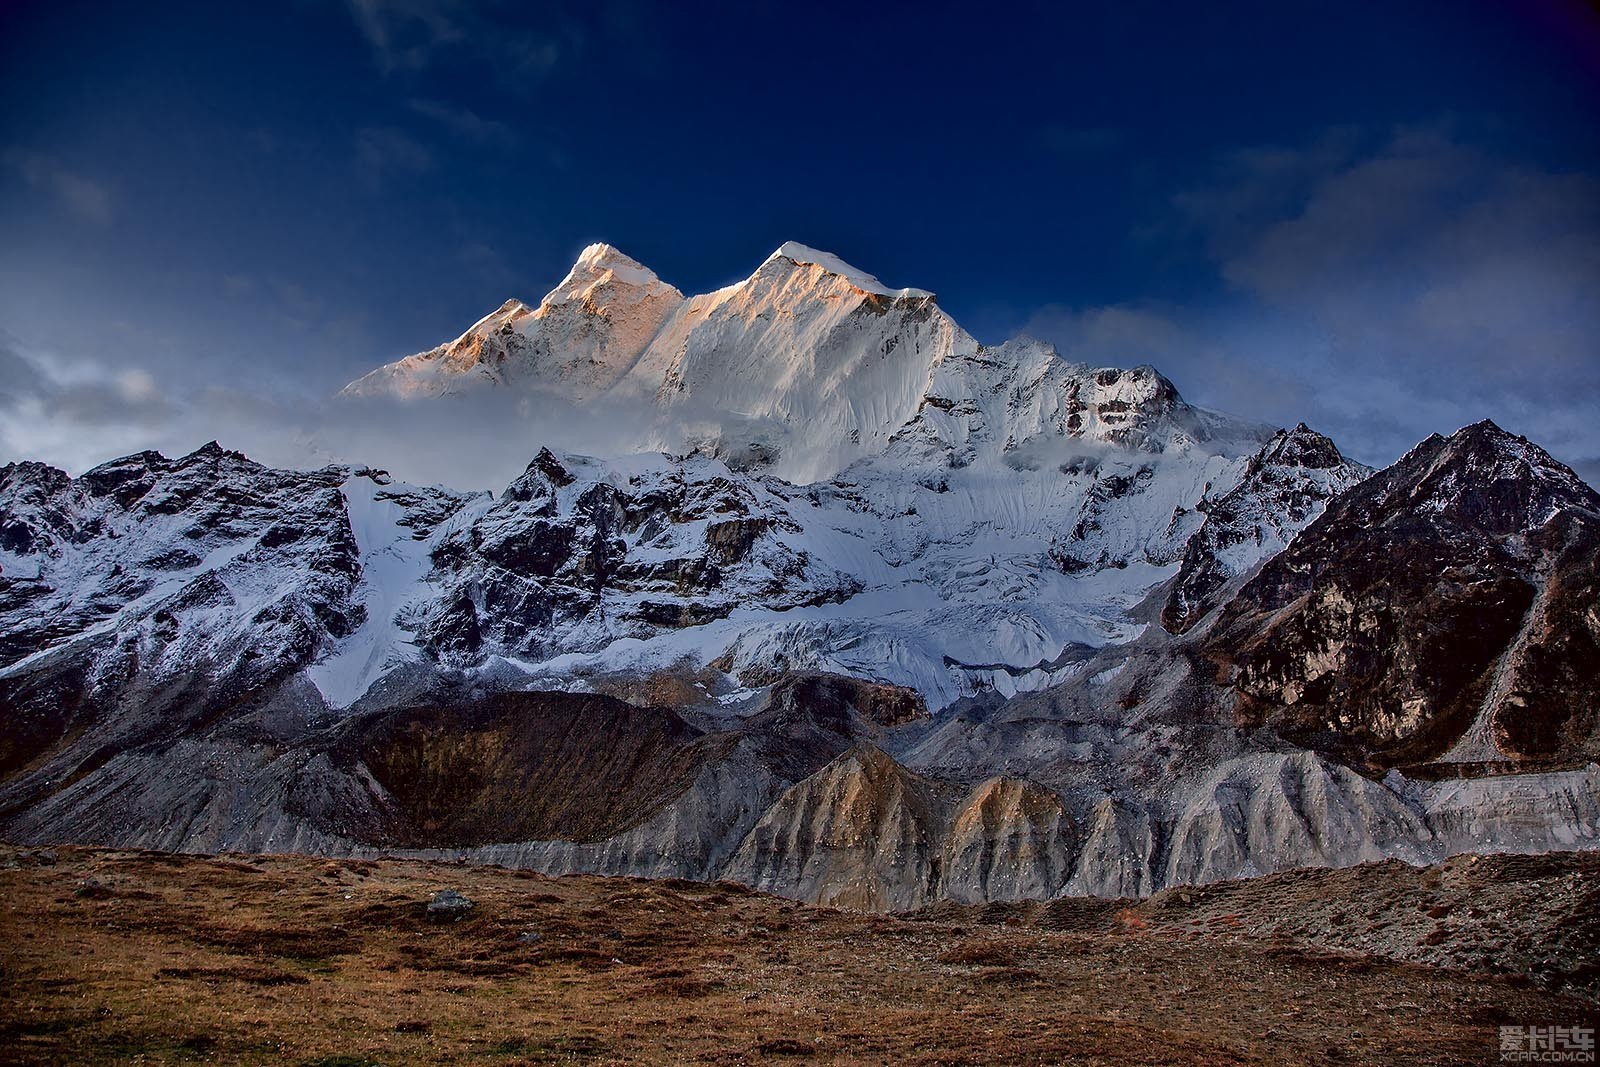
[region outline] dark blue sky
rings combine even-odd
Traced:
[[[933,288],[954,317],[986,342],[1027,330],[1095,363],[1155,362],[1193,400],[1280,422],[1311,421],[1360,458],[1383,463],[1423,435],[1487,415],[1546,444],[1594,477],[1600,457],[1600,18],[1581,2],[1271,3],[944,6],[504,4],[416,0],[244,5],[13,3],[0,11],[0,459],[32,454],[72,466],[148,444],[178,449],[234,427],[246,438],[375,364],[438,343],[511,295],[537,300],[589,240],[611,241],[689,293],[735,281],[787,238],[831,250],[893,284]]]

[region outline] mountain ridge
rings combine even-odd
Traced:
[[[1304,865],[1342,865],[1390,856],[1427,863],[1459,850],[1535,851],[1600,845],[1600,496],[1540,448],[1487,422],[1431,438],[1377,473],[1304,424],[1282,430],[1192,407],[1154,367],[1088,368],[1033,340],[980,346],[919,290],[901,290],[795,245],[717,294],[688,298],[609,246],[594,245],[537,309],[510,300],[463,336],[368,384],[417,386],[413,403],[471,403],[467,393],[551,381],[618,427],[615,453],[589,456],[550,439],[498,494],[409,485],[371,467],[273,470],[213,442],[179,459],[139,452],[73,477],[38,463],[0,467],[0,834],[193,850],[250,849],[361,856],[395,849],[548,870],[739,880],[805,899],[871,909],[1042,896],[1133,894]],[[578,803],[537,803],[514,784],[540,780]]]
[[[411,402],[497,390],[546,394],[562,402],[600,408],[619,426],[614,452],[704,449],[797,482],[826,481],[861,459],[879,454],[927,405],[950,401],[941,391],[998,389],[1009,362],[1019,364],[1008,376],[1045,395],[1019,404],[1032,410],[1038,434],[1058,409],[1072,409],[1060,417],[1129,422],[1126,412],[1083,411],[1069,385],[1119,372],[1158,383],[1204,437],[1204,427],[1243,427],[1249,421],[1193,408],[1151,367],[1124,372],[1068,362],[1049,344],[1022,337],[991,347],[979,343],[940,308],[934,293],[916,288],[894,289],[832,254],[787,241],[742,280],[709,293],[686,296],[610,245],[590,245],[536,309],[510,299],[451,342],[376,369],[346,386],[339,397],[352,402],[386,397]],[[1053,432],[1078,437],[1077,426],[1060,425]]]

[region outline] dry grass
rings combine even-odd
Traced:
[[[965,940],[939,954],[938,962],[949,965],[1006,966],[1014,964],[1019,954],[1019,946],[1012,941],[980,940]]]
[[[1119,920],[1114,907],[1072,906],[1050,912],[1052,927],[1018,921],[1016,908],[954,909],[916,921],[812,909],[726,885],[533,876],[522,872],[398,861],[332,863],[301,858],[218,859],[64,848],[56,863],[0,871],[0,1047],[12,1063],[282,1063],[336,1067],[377,1064],[844,1063],[947,1064],[1444,1064],[1487,1062],[1500,1021],[1580,1020],[1588,1007],[1512,980],[1250,941],[1248,921],[1195,927],[1139,916],[1138,926]],[[429,924],[423,906],[433,890],[458,887],[480,905],[467,920]],[[75,888],[91,878],[107,892],[80,895]]]

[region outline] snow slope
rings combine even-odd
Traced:
[[[357,475],[344,481],[341,490],[360,556],[361,578],[355,591],[363,610],[363,621],[356,631],[306,670],[307,677],[333,707],[350,706],[391,669],[423,659],[403,618],[410,607],[432,595],[427,579],[432,569],[431,550],[491,504],[488,493],[464,500],[449,500],[449,516],[433,527],[418,522],[417,503],[438,492]]]
[[[346,386],[341,395],[352,398],[386,396],[413,399],[459,393],[495,385],[552,392],[575,401],[593,398],[612,386],[625,374],[663,323],[682,302],[682,294],[636,262],[609,245],[597,244],[587,247],[562,282],[534,308],[512,298],[473,325],[455,341],[381,367]]]

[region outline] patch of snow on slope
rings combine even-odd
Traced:
[[[410,513],[403,500],[417,489],[403,484],[383,485],[363,474],[347,480],[341,489],[361,556],[362,578],[357,590],[366,612],[364,624],[305,672],[324,697],[333,707],[346,707],[361,697],[380,677],[399,664],[417,659],[411,631],[398,620],[404,607],[431,594],[426,579],[432,568],[431,550],[441,536],[480,513],[491,501],[484,496],[457,513],[425,539],[416,539],[414,527],[405,523]]]

